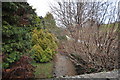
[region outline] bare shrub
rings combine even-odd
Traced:
[[[65,44],[63,45],[67,53],[71,53],[69,55],[74,63],[80,67],[84,68],[84,72],[88,73],[91,72],[95,72],[104,71],[102,70],[107,71],[112,70],[117,68],[117,56],[118,58],[117,46],[118,42],[117,44],[117,24],[119,23],[115,23],[113,24],[109,24],[97,26],[85,27],[81,27],[79,31],[80,36],[78,38],[79,41],[76,42],[75,40],[71,41],[65,42]],[[73,35],[77,35],[75,32]]]
[[[57,2],[58,6],[52,6],[51,8],[57,19],[59,25],[63,25],[65,27],[66,31],[65,35],[69,36],[71,38],[67,41],[63,41],[65,42],[62,44],[60,44],[64,47],[63,51],[68,54],[71,59],[77,66],[79,70],[80,71],[82,67],[83,71],[79,72],[81,73],[88,73],[93,72],[106,71],[116,69],[118,64],[117,62],[117,58],[118,54],[117,55],[118,50],[117,45],[118,44],[117,37],[117,30],[118,25],[116,15],[117,9],[116,3],[110,2],[100,1],[102,2],[82,2],[78,1],[78,2],[70,0],[67,2],[65,2],[65,0],[62,1],[64,2]],[[107,22],[107,24],[104,23]]]

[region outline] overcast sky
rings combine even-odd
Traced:
[[[28,3],[32,6],[33,6],[34,9],[35,7],[37,15],[39,16],[43,16],[43,18],[46,14],[46,13],[51,11],[49,5],[50,3],[54,3],[56,1],[52,0],[27,0]]]
[[[58,1],[63,1],[61,0],[27,0],[28,3],[32,6],[33,6],[34,9],[35,7],[37,15],[39,16],[43,16],[44,17],[45,16],[47,12],[51,12],[51,10],[49,6],[50,6],[50,2],[51,3],[55,5],[55,2]],[[111,1],[113,2],[120,1],[120,0],[108,0],[108,1],[112,2]],[[106,1],[107,0],[102,0],[102,1]],[[67,1],[69,0],[65,0]],[[91,0],[87,0],[89,1]],[[75,0],[73,0],[73,1],[74,1]],[[106,22],[107,22],[107,21],[106,20]],[[100,0],[100,1],[101,1],[101,0]]]

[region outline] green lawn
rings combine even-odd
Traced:
[[[53,76],[53,62],[50,62],[46,63],[35,63],[32,65],[37,66],[35,70],[35,78],[52,78]]]

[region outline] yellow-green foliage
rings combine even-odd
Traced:
[[[39,30],[35,29],[33,30],[32,41],[34,45],[32,49],[34,59],[38,62],[46,62],[50,61],[55,53],[55,49],[57,48],[57,45],[55,41],[55,36],[47,31],[48,30],[41,30],[43,29]]]

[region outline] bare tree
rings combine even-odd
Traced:
[[[67,35],[73,39],[71,41],[67,41],[63,44],[65,52],[69,53],[69,55],[74,63],[79,66],[84,68],[84,72],[88,72],[93,69],[94,71],[92,72],[99,72],[97,71],[107,70],[105,71],[111,70],[117,68],[118,64],[117,63],[117,55],[118,57],[117,50],[118,50],[117,43],[118,45],[117,38],[117,33],[118,25],[116,15],[117,10],[116,5],[115,3],[111,2],[78,2],[70,1],[70,0],[67,2],[58,2],[59,6],[56,6],[58,7],[52,5],[51,8],[56,16],[57,16],[57,20],[61,22],[59,23],[66,27],[66,35]],[[72,53],[72,57],[71,55]]]

